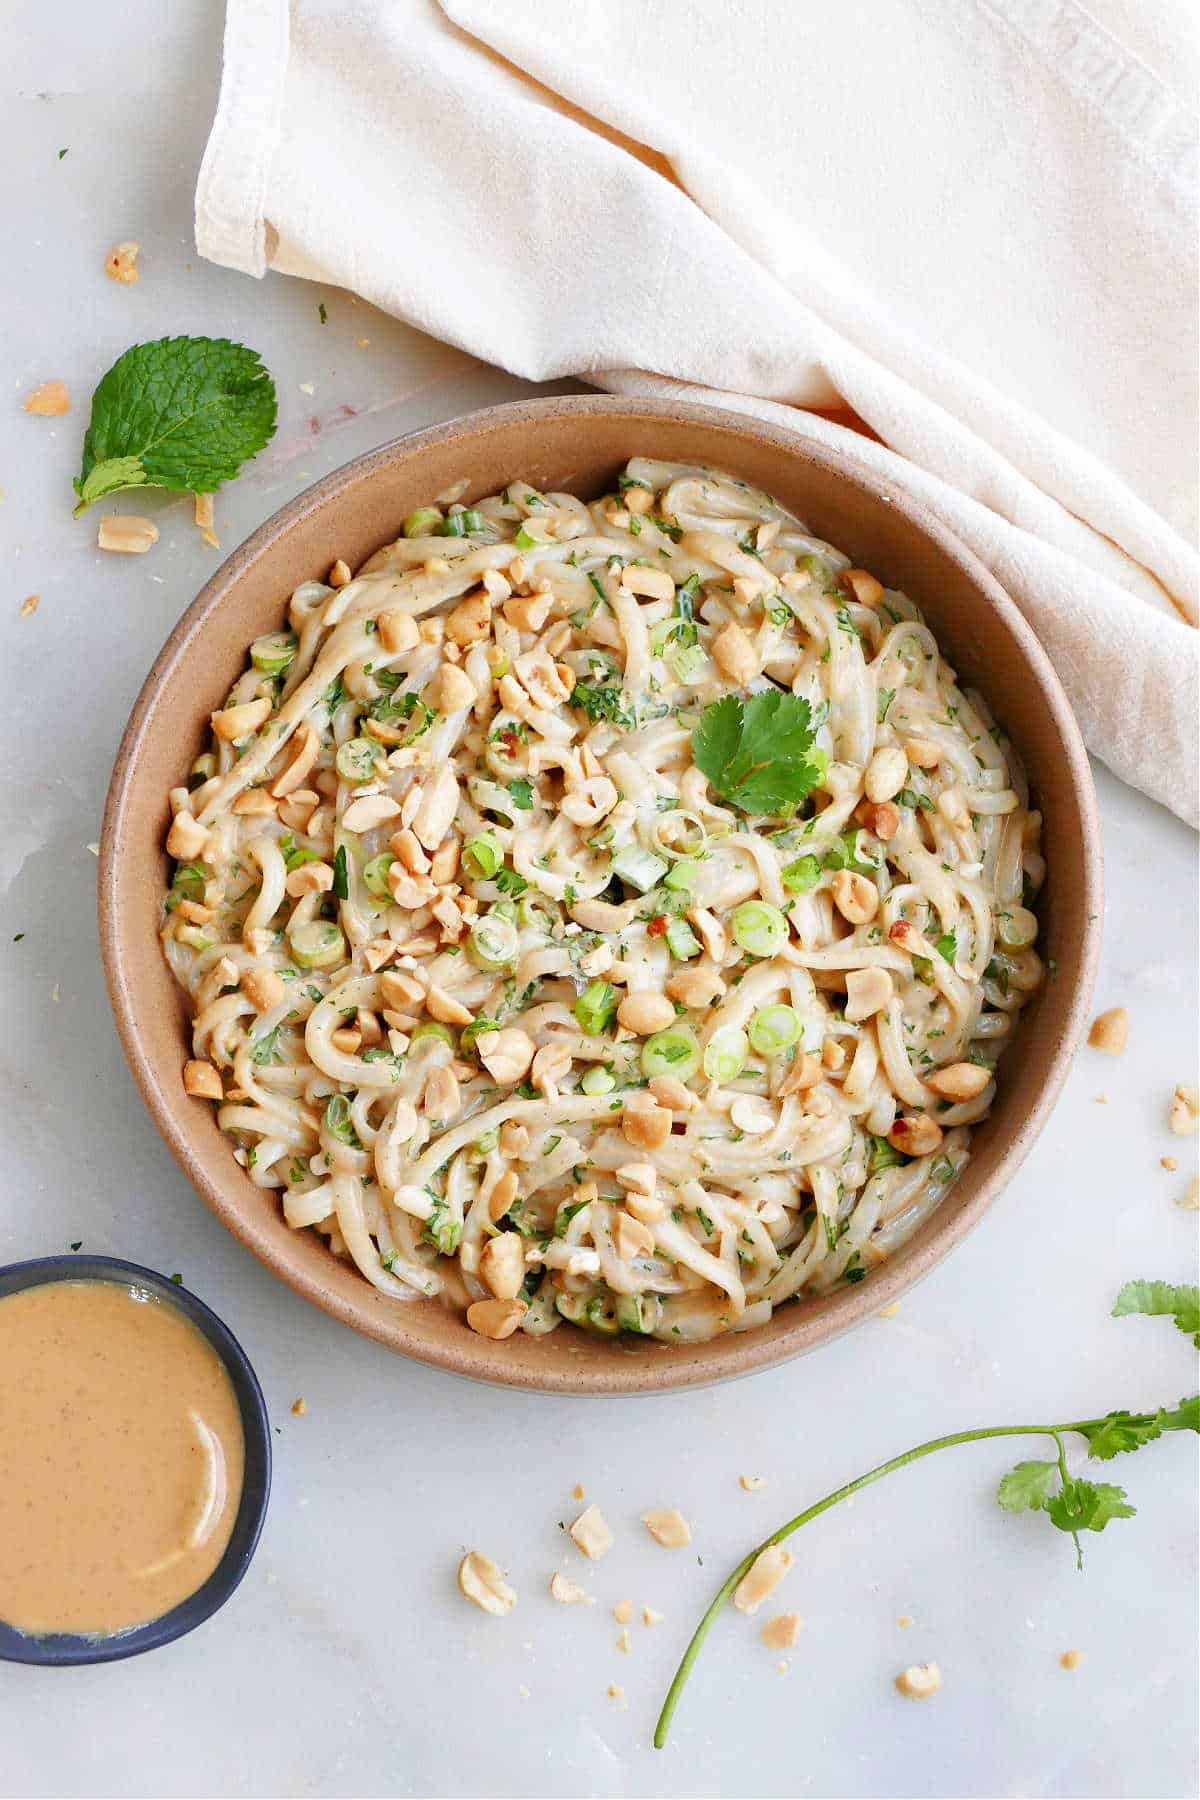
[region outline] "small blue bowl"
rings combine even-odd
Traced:
[[[199,1329],[222,1359],[238,1398],[244,1433],[244,1475],[241,1499],[231,1538],[219,1565],[197,1591],[165,1614],[142,1625],[108,1635],[26,1634],[0,1621],[0,1660],[46,1666],[67,1666],[114,1661],[144,1653],[183,1636],[204,1622],[230,1598],[248,1569],[260,1537],[269,1501],[272,1462],[269,1418],[261,1388],[248,1358],[228,1328],[201,1300],[181,1286],[149,1268],[116,1258],[70,1255],[33,1260],[0,1268],[0,1299],[34,1286],[61,1281],[109,1281],[121,1286],[138,1285],[175,1307]]]

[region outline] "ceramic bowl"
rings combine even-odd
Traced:
[[[104,817],[99,876],[100,936],[117,1031],[145,1101],[189,1180],[230,1230],[295,1291],[388,1347],[435,1366],[495,1383],[570,1394],[631,1394],[708,1383],[771,1365],[821,1344],[893,1301],[946,1255],[979,1219],[1017,1169],[1050,1114],[1085,1020],[1099,944],[1100,840],[1092,778],[1078,730],[1049,662],[1018,610],[983,566],[919,501],[854,469],[838,455],[737,415],[695,406],[584,396],[524,402],[483,411],[393,442],[328,476],[274,515],[225,562],[181,619],[155,662],[134,707],[117,756]],[[993,1114],[975,1133],[971,1161],[945,1201],[905,1246],[862,1284],[782,1307],[763,1328],[677,1349],[648,1341],[598,1338],[570,1329],[493,1343],[435,1302],[397,1303],[374,1290],[348,1261],[336,1260],[316,1233],[289,1230],[273,1193],[254,1187],[234,1161],[211,1108],[184,1096],[180,1078],[190,1039],[186,1006],[162,956],[157,933],[166,873],[167,796],[206,742],[209,713],[221,704],[253,638],[282,624],[288,596],[301,581],[322,577],[338,556],[354,567],[396,534],[404,514],[466,476],[466,501],[493,493],[516,477],[589,496],[604,491],[631,453],[722,467],[776,495],[817,533],[914,598],[963,681],[980,687],[1011,733],[1044,816],[1048,877],[1043,892],[1041,949],[1055,975],[1021,1016],[1018,1044],[1002,1061]]]
[[[0,1660],[56,1667],[115,1661],[144,1653],[182,1637],[211,1617],[232,1595],[248,1569],[261,1535],[270,1495],[272,1461],[270,1423],[260,1385],[245,1352],[223,1321],[198,1297],[160,1273],[123,1259],[79,1254],[43,1258],[0,1268],[0,1299],[48,1282],[102,1281],[149,1290],[161,1303],[175,1307],[205,1336],[225,1366],[238,1401],[244,1435],[244,1468],[241,1498],[231,1537],[220,1563],[199,1589],[161,1616],[142,1625],[107,1635],[66,1633],[34,1634],[22,1632],[0,1620]]]

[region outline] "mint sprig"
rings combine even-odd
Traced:
[[[1077,1566],[1081,1568],[1080,1532],[1100,1532],[1112,1521],[1136,1516],[1123,1488],[1069,1475],[1063,1439],[1073,1433],[1087,1440],[1089,1457],[1104,1459],[1139,1449],[1168,1431],[1200,1431],[1200,1395],[1182,1400],[1177,1407],[1137,1413],[1122,1409],[1097,1418],[1052,1424],[1022,1424],[965,1430],[930,1440],[894,1457],[829,1494],[780,1527],[745,1556],[718,1590],[687,1645],[662,1707],[652,1740],[656,1748],[663,1748],[685,1683],[715,1620],[760,1555],[839,1503],[892,1473],[944,1449],[978,1441],[1017,1436],[1048,1436],[1057,1451],[1054,1460],[1020,1462],[1001,1480],[996,1498],[1007,1512],[1040,1512],[1075,1541]],[[1174,1288],[1164,1283],[1127,1283],[1113,1308],[1115,1317],[1135,1312],[1174,1316],[1181,1330],[1192,1330],[1190,1308],[1196,1304],[1196,1288]]]
[[[790,813],[824,777],[827,762],[823,751],[815,749],[810,707],[806,699],[772,688],[743,701],[731,694],[706,707],[692,736],[692,757],[719,795],[747,814],[777,816]]]
[[[101,380],[93,396],[90,422],[84,440],[80,475],[73,484],[79,497],[74,516],[107,495],[148,485],[194,494],[214,492],[269,442],[276,428],[277,408],[275,387],[257,352],[225,339],[180,336],[133,346],[123,354]]]

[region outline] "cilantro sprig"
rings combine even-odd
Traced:
[[[1021,1461],[1002,1478],[995,1498],[1006,1513],[1038,1512],[1075,1541],[1077,1567],[1082,1568],[1080,1532],[1102,1532],[1110,1522],[1136,1516],[1123,1487],[1070,1475],[1063,1438],[1074,1434],[1086,1440],[1089,1458],[1102,1460],[1137,1451],[1164,1434],[1177,1431],[1200,1432],[1200,1395],[1193,1395],[1174,1406],[1136,1413],[1123,1409],[1095,1418],[1058,1423],[991,1426],[966,1430],[929,1440],[892,1458],[832,1492],[787,1522],[746,1555],[720,1587],[696,1628],[677,1669],[657,1721],[653,1741],[656,1748],[663,1748],[683,1689],[713,1623],[760,1555],[827,1511],[890,1474],[945,1449],[982,1440],[1022,1436],[1045,1436],[1054,1443],[1054,1459]],[[1126,1282],[1118,1296],[1112,1316],[1139,1314],[1173,1317],[1178,1328],[1191,1334],[1200,1323],[1200,1289],[1157,1282]]]
[[[90,421],[83,443],[81,471],[73,484],[79,498],[76,517],[97,500],[128,489],[151,486],[198,494],[214,492],[269,442],[276,428],[277,408],[275,386],[258,353],[226,339],[176,337],[135,345],[125,352],[102,378],[93,395]]]
[[[809,704],[804,698],[771,688],[744,701],[731,694],[706,707],[692,736],[692,757],[720,796],[747,814],[781,816],[793,810],[823,778],[827,767],[824,751],[814,748],[815,735]]]

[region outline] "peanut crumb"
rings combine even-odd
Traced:
[[[368,337],[361,337],[355,340],[357,347],[362,348],[369,347],[370,341]]]
[[[642,1617],[643,1623],[646,1627],[650,1627],[662,1622],[664,1615],[648,1606],[644,1606],[642,1612]]]
[[[505,1582],[497,1565],[483,1553],[471,1550],[463,1558],[459,1566],[457,1578],[459,1588],[463,1595],[482,1610],[494,1616],[500,1616],[512,1610],[518,1600],[515,1591]]]
[[[895,1679],[895,1688],[905,1697],[916,1699],[930,1698],[941,1690],[942,1682],[939,1666],[931,1662],[920,1665],[913,1665],[901,1672]]]
[[[642,1515],[642,1522],[652,1537],[664,1548],[685,1548],[691,1541],[691,1529],[689,1523],[677,1509],[658,1509]]]
[[[219,549],[220,543],[215,533],[214,524],[214,497],[211,493],[199,494],[194,494],[194,518],[197,529],[202,539],[210,548]]]
[[[615,1538],[599,1509],[593,1503],[570,1525],[569,1534],[581,1552],[591,1560],[598,1560],[610,1550]]]
[[[900,1312],[900,1302],[894,1302],[881,1310],[878,1315],[882,1319],[890,1319],[896,1317]]]
[[[37,611],[40,601],[40,595],[35,593],[28,596],[22,601],[19,610],[19,617],[26,618],[31,616]]]
[[[573,1497],[577,1502],[581,1502],[585,1496],[585,1491],[582,1484],[577,1483],[572,1491]]]
[[[1193,1176],[1184,1194],[1177,1203],[1183,1210],[1200,1211],[1200,1178]]]
[[[23,403],[25,411],[34,416],[52,417],[65,415],[69,410],[69,396],[65,382],[59,378],[41,384],[27,395]]]
[[[631,1601],[625,1599],[618,1602],[613,1609],[613,1616],[616,1622],[621,1625],[627,1625],[631,1620],[633,1613],[633,1606]]]
[[[760,1491],[767,1486],[767,1479],[759,1475],[744,1475],[739,1475],[739,1485],[743,1491],[749,1492]]]
[[[774,1615],[764,1626],[760,1634],[761,1640],[768,1648],[776,1650],[790,1649],[797,1643],[803,1622],[799,1614],[793,1613]]]
[[[606,1691],[609,1698],[615,1702],[624,1702],[625,1697],[624,1688],[617,1684],[610,1684]]]
[[[785,1660],[781,1660],[776,1665],[776,1672],[780,1674],[785,1674],[789,1672],[790,1664]]]
[[[522,1683],[518,1689],[519,1698],[523,1700],[528,1700],[531,1696],[531,1692],[529,1688]]]
[[[630,1631],[626,1628],[619,1633],[617,1640],[617,1649],[624,1654],[628,1654],[631,1652],[632,1642]]]
[[[301,1395],[293,1403],[291,1407],[291,1412],[295,1415],[300,1416],[307,1413],[307,1403],[305,1398]]]
[[[1129,1025],[1128,1013],[1124,1007],[1117,1007],[1108,1010],[1098,1016],[1091,1025],[1088,1036],[1088,1045],[1110,1055],[1118,1055],[1124,1052],[1128,1043]]]
[[[903,1629],[910,1627],[914,1623],[914,1619],[912,1615],[905,1614],[897,1616],[896,1621],[897,1626]]]
[[[1177,1171],[1179,1166],[1178,1161],[1175,1157],[1167,1155],[1160,1158],[1160,1166],[1165,1170],[1172,1172]]]
[[[139,281],[139,272],[136,266],[136,262],[140,249],[140,242],[129,240],[118,244],[111,249],[105,259],[104,269],[109,278],[124,285],[131,285]]]
[[[1083,1652],[1077,1649],[1070,1649],[1062,1654],[1059,1659],[1060,1667],[1068,1671],[1075,1671],[1081,1666],[1084,1660]]]
[[[552,1598],[563,1604],[594,1604],[593,1598],[579,1585],[571,1580],[560,1572],[556,1572],[551,1578],[550,1591]]]

